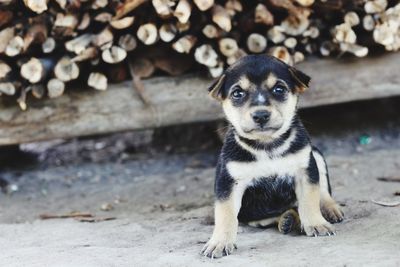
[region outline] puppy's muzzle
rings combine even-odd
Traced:
[[[256,111],[251,114],[253,121],[261,127],[265,126],[268,121],[269,121],[270,117],[270,113],[268,111],[264,110],[260,110]]]

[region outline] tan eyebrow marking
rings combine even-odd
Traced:
[[[275,85],[277,81],[277,77],[276,76],[274,73],[269,73],[264,83],[265,86],[266,84],[266,87],[270,89],[271,88]]]
[[[251,85],[251,83],[247,76],[245,75],[244,75],[240,77],[238,83],[237,83],[241,88],[245,90],[249,90]]]

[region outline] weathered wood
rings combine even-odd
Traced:
[[[218,103],[207,96],[206,89],[212,81],[194,76],[182,76],[177,78],[169,77],[161,77],[144,80],[146,95],[151,101],[151,106],[146,106],[137,96],[129,82],[110,86],[109,90],[100,93],[94,91],[71,90],[57,99],[33,101],[27,112],[23,112],[13,103],[0,103],[0,145],[28,142],[56,138],[63,138],[128,130],[151,128],[191,122],[216,120],[223,117]],[[395,53],[373,58],[356,59],[348,60],[311,60],[299,65],[299,68],[313,77],[311,88],[308,92],[304,94],[300,102],[301,107],[308,107],[359,100],[400,95],[400,77],[397,72],[400,65],[400,53]]]

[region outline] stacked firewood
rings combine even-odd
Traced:
[[[396,51],[400,49],[400,5],[397,0],[276,0],[254,1],[224,0],[79,0],[0,0],[0,95],[14,96],[23,110],[27,108],[27,97],[41,98],[46,96],[52,98],[60,97],[70,84],[80,88],[87,86],[99,90],[106,90],[109,82],[119,82],[131,78],[139,93],[144,90],[141,79],[151,76],[156,72],[177,75],[198,68],[207,70],[212,77],[220,76],[224,69],[246,54],[255,53],[269,53],[291,64],[303,61],[307,55],[334,56],[349,54],[362,58],[372,50]]]

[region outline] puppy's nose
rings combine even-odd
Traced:
[[[252,112],[252,117],[254,121],[255,122],[263,126],[264,125],[268,122],[270,115],[271,114],[267,111],[263,110],[259,111],[257,111],[253,113]]]

